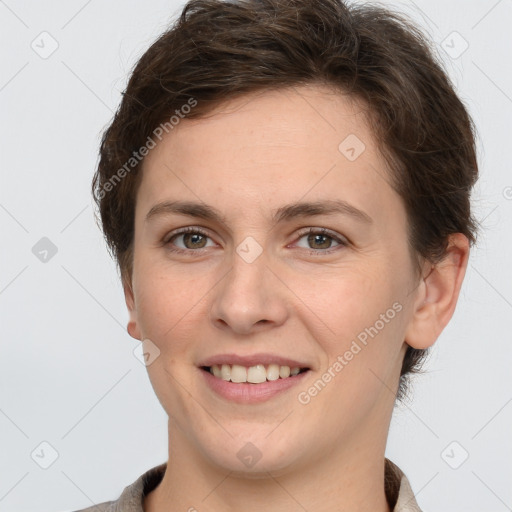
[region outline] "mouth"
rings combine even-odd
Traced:
[[[301,367],[297,366],[291,367],[286,365],[272,364],[265,365],[263,364],[257,364],[250,366],[245,366],[237,364],[215,364],[211,366],[200,366],[201,370],[209,373],[219,380],[240,384],[261,384],[267,382],[271,382],[293,378],[310,370],[308,367]]]
[[[199,362],[197,366],[208,389],[221,399],[240,404],[255,404],[268,401],[279,395],[286,396],[287,392],[302,384],[314,368],[303,360],[292,359],[282,355],[260,352],[261,353],[245,354],[227,353],[214,355]]]
[[[229,402],[248,405],[266,402],[280,395],[286,396],[286,392],[302,384],[311,372],[312,368],[294,360],[269,354],[256,354],[244,357],[233,354],[223,354],[201,362],[198,368],[204,377],[204,384],[218,397]]]

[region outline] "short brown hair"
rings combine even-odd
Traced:
[[[124,282],[130,282],[132,267],[135,201],[140,175],[141,154],[160,125],[172,130],[171,116],[185,112],[187,118],[201,118],[221,103],[252,92],[310,84],[326,84],[363,101],[368,107],[369,120],[381,152],[391,170],[392,185],[402,198],[407,211],[411,254],[418,260],[440,261],[445,253],[449,234],[462,233],[474,244],[477,226],[470,210],[470,193],[478,175],[474,125],[429,42],[413,23],[404,16],[373,4],[347,5],[340,0],[191,0],[184,7],[176,22],[151,45],[134,67],[118,110],[102,137],[99,163],[93,181],[93,194],[100,213],[104,235],[112,254],[116,259]],[[402,399],[407,389],[408,374],[419,370],[427,351],[408,347],[403,363],[397,398]],[[195,105],[185,110],[183,105]]]

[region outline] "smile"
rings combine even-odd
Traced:
[[[260,364],[247,367],[240,365],[221,364],[210,366],[200,366],[200,372],[206,385],[216,396],[228,401],[245,405],[261,403],[272,399],[299,385],[310,373],[310,369],[271,364],[267,366]]]
[[[285,365],[272,364],[266,365],[262,364],[258,364],[248,367],[237,364],[224,364],[220,365],[213,365],[209,367],[203,367],[204,370],[208,371],[216,378],[235,383],[245,383],[258,384],[270,381],[276,381],[279,379],[284,379],[295,376],[308,370],[307,368],[295,367],[291,368]]]

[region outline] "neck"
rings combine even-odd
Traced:
[[[384,483],[384,455],[388,429],[383,429],[385,435],[368,437],[371,433],[361,430],[351,440],[343,439],[337,444],[342,448],[322,454],[314,460],[300,465],[300,471],[282,472],[277,476],[267,471],[257,477],[246,478],[211,464],[192,447],[183,433],[170,420],[169,425],[169,439],[175,442],[169,444],[169,458],[163,481],[144,499],[144,512],[199,511],[203,512],[236,511],[259,512],[263,510],[270,512],[284,510],[318,512],[350,511],[369,512],[391,512],[386,497]]]

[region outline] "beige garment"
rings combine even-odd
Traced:
[[[149,494],[161,481],[164,475],[166,467],[166,462],[149,470],[142,475],[133,483],[125,488],[120,497],[116,500],[105,502],[75,512],[143,512],[142,503],[144,495]],[[413,493],[408,480],[404,473],[392,462],[388,458],[385,461],[385,488],[387,499],[393,512],[421,512]]]

